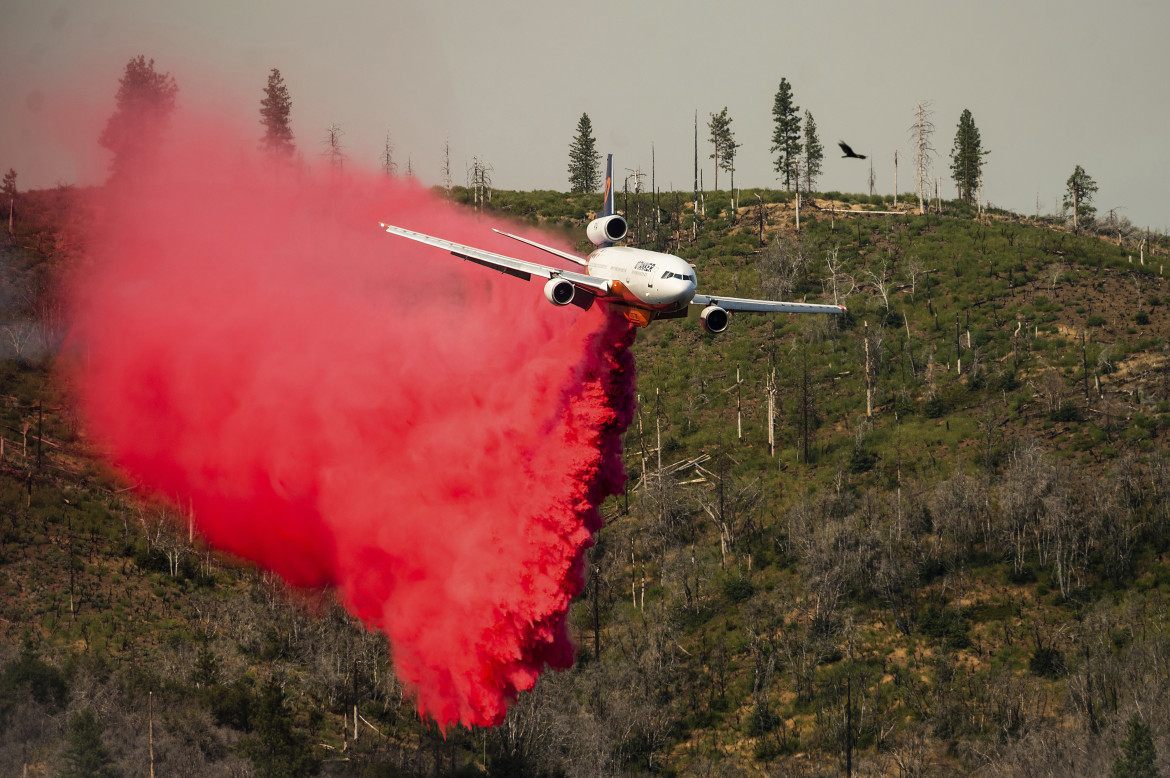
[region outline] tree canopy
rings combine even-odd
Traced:
[[[1156,765],[1156,751],[1150,728],[1136,715],[1129,720],[1127,727],[1127,735],[1121,746],[1122,753],[1114,763],[1110,773],[1111,778],[1156,778],[1159,774]]]
[[[1067,209],[1072,209],[1074,231],[1078,229],[1083,221],[1092,219],[1097,210],[1090,203],[1094,194],[1098,189],[1096,182],[1086,173],[1082,167],[1078,164],[1066,183],[1066,194],[1062,205]]]
[[[804,142],[803,147],[805,186],[806,191],[812,192],[823,167],[824,150],[818,136],[816,123],[810,111],[806,110],[804,116]]]
[[[286,694],[276,679],[270,679],[263,687],[258,705],[250,717],[251,734],[240,739],[238,747],[240,753],[251,761],[258,776],[269,778],[316,775],[320,771],[321,761],[315,755],[307,734],[295,728],[292,714],[286,705]]]
[[[959,199],[974,204],[982,174],[983,157],[988,153],[982,149],[980,133],[969,110],[964,109],[960,117],[951,155],[951,173],[958,189]]]
[[[583,113],[577,124],[577,133],[570,146],[568,171],[569,177],[570,191],[576,193],[585,193],[597,191],[601,183],[600,164],[600,156],[596,149],[596,141],[593,135],[592,125],[587,113]]]
[[[740,144],[735,142],[727,107],[724,107],[720,113],[716,114],[712,113],[708,125],[711,141],[715,149],[709,157],[715,160],[715,190],[718,191],[718,172],[720,168],[731,174],[733,187],[735,153]]]
[[[112,760],[102,741],[103,725],[90,708],[85,708],[72,716],[69,721],[69,734],[64,757],[65,766],[60,774],[65,778],[112,778],[115,774]]]
[[[262,147],[267,151],[290,156],[294,153],[293,134],[290,124],[290,118],[292,102],[286,85],[278,69],[272,68],[260,107],[261,123],[264,128],[264,135],[262,139]]]
[[[99,144],[113,153],[112,174],[117,176],[141,165],[155,150],[174,110],[178,88],[172,76],[155,71],[154,62],[140,55],[127,63],[115,97],[116,108],[99,138]]]
[[[801,151],[801,120],[798,107],[794,103],[792,89],[786,78],[782,78],[775,96],[772,112],[774,123],[771,152],[777,155],[774,166],[775,171],[784,179],[786,188],[791,190],[796,178],[796,169]]]

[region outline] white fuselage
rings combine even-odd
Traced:
[[[614,282],[614,292],[621,295],[626,304],[656,311],[671,311],[684,309],[696,294],[697,282],[694,268],[681,258],[668,254],[621,246],[597,248],[588,258],[587,272],[589,276]]]

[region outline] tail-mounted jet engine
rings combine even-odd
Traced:
[[[587,236],[592,243],[598,246],[619,241],[626,237],[628,230],[628,225],[624,217],[620,213],[593,220],[587,227]]]
[[[562,306],[570,304],[573,300],[575,292],[575,287],[573,283],[563,278],[552,278],[544,285],[544,295],[548,301],[558,306]]]
[[[729,322],[729,315],[728,311],[716,305],[712,304],[704,308],[700,315],[700,319],[703,329],[712,334],[716,334],[721,333],[727,329]]]

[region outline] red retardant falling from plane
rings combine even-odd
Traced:
[[[332,587],[349,611],[388,635],[398,675],[424,713],[441,724],[498,725],[518,690],[530,689],[544,666],[568,667],[574,658],[565,620],[570,599],[582,589],[585,551],[600,524],[598,504],[623,486],[620,439],[633,411],[632,329],[599,306],[589,312],[549,306],[539,288],[387,235],[377,227],[382,220],[467,243],[514,252],[517,245],[493,235],[488,224],[449,207],[412,183],[351,171],[293,169],[251,151],[256,141],[181,117],[174,123],[187,131],[157,157],[153,172],[106,188],[87,263],[72,284],[77,390],[88,432],[118,468],[144,487],[194,509],[197,526],[213,545],[254,561],[298,587]]]

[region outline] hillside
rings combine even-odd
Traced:
[[[606,505],[607,524],[591,554],[592,578],[572,615],[582,654],[572,671],[546,674],[496,730],[439,732],[418,719],[395,682],[383,639],[359,628],[323,595],[293,594],[260,573],[210,551],[186,531],[182,511],[139,500],[89,452],[50,354],[62,316],[47,279],[77,259],[82,238],[63,227],[86,193],[31,193],[15,237],[3,246],[5,360],[0,366],[4,453],[0,460],[0,763],[55,775],[67,745],[81,737],[70,720],[89,708],[105,726],[105,748],[127,774],[146,774],[152,734],[157,774],[299,774],[376,775],[843,774],[950,775],[1108,772],[1134,713],[1151,726],[1163,769],[1170,754],[1170,719],[1157,703],[1169,684],[1165,595],[1170,581],[1170,462],[1163,448],[1170,411],[1166,345],[1170,331],[1165,238],[1132,234],[1074,235],[1061,226],[945,202],[942,214],[849,215],[831,208],[895,209],[889,201],[827,193],[802,210],[798,234],[790,194],[744,191],[734,212],[725,193],[709,194],[697,226],[686,194],[664,195],[657,220],[648,195],[622,199],[639,245],[673,251],[695,263],[702,291],[842,301],[851,309],[845,320],[740,315],[722,337],[706,335],[695,319],[654,324],[637,336],[639,414],[624,439],[631,493]],[[491,210],[577,238],[598,197],[495,191]],[[774,450],[769,446],[768,395],[774,399]]]

